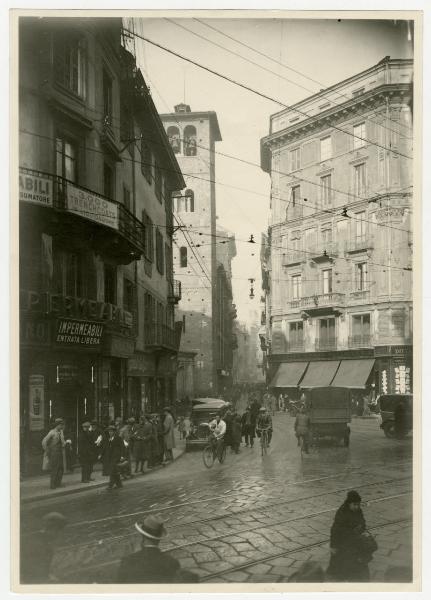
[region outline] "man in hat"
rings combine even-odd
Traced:
[[[45,515],[42,519],[43,526],[41,530],[33,533],[29,536],[23,534],[20,545],[20,578],[22,584],[40,584],[55,580],[50,572],[50,568],[54,553],[55,544],[57,539],[63,531],[67,521],[61,513],[52,512]]]
[[[124,446],[122,441],[118,434],[117,429],[115,425],[110,425],[108,428],[108,436],[103,451],[103,460],[106,466],[106,470],[110,478],[108,486],[108,490],[114,487],[121,488],[122,484],[119,469],[119,463],[124,460]]]
[[[95,441],[94,434],[91,430],[91,423],[87,421],[82,424],[82,430],[79,435],[78,442],[78,452],[82,471],[81,482],[84,483],[88,483],[92,480],[91,476],[95,455]]]
[[[180,566],[179,562],[168,554],[161,552],[159,545],[161,540],[166,534],[166,530],[163,522],[157,516],[148,515],[142,523],[136,523],[135,527],[141,536],[141,549],[135,553],[124,556],[120,565],[117,577],[117,583],[172,583],[180,579]]]
[[[368,563],[372,556],[363,556],[363,539],[366,529],[365,519],[361,507],[361,498],[357,491],[353,490],[348,492],[347,497],[336,513],[330,534],[330,542],[331,556],[327,573],[330,578],[337,581],[352,582],[360,582],[369,581],[369,572]]]
[[[50,480],[50,484],[51,490],[61,486],[64,469],[66,461],[65,452],[64,425],[64,420],[61,418],[56,418],[54,422],[54,426],[42,440],[42,447],[48,459],[51,471]]]
[[[124,448],[124,454],[125,458],[128,462],[128,465],[124,472],[125,478],[132,478],[131,467],[131,456],[133,455],[133,451],[134,435],[136,431],[136,422],[134,418],[130,417],[127,421],[125,425],[121,427],[119,431],[119,435],[123,442]]]
[[[175,425],[171,410],[169,407],[165,407],[164,412],[164,419],[163,423],[164,435],[164,441],[165,459],[162,464],[165,464],[170,461],[173,461],[173,448],[175,448],[175,444],[174,429]]]

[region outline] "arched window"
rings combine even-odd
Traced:
[[[189,189],[186,189],[185,194],[185,199],[184,197],[185,203],[185,211],[188,212],[194,212],[194,194],[193,190]]]
[[[187,125],[184,130],[184,156],[196,156],[197,151],[196,140],[196,128],[191,125]]]
[[[171,126],[167,128],[167,133],[169,141],[175,154],[177,154],[181,152],[181,144],[179,128],[175,126]]]
[[[181,247],[180,250],[180,267],[187,267],[187,248],[185,247]]]

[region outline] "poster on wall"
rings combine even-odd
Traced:
[[[44,376],[40,375],[30,375],[29,380],[29,425],[30,431],[40,431],[44,429]]]

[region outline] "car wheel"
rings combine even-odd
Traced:
[[[395,426],[393,422],[389,422],[384,425],[383,429],[386,437],[392,439],[396,437],[395,430]]]

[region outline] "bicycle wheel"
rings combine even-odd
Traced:
[[[202,456],[204,464],[207,468],[211,468],[213,466],[214,462],[214,455],[213,450],[211,446],[206,446],[203,450]]]
[[[219,460],[220,464],[223,464],[225,460],[226,454],[226,446],[223,446],[223,447],[219,456]]]

